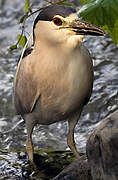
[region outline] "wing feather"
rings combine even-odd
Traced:
[[[19,62],[15,78],[14,87],[14,103],[16,111],[16,113],[21,115],[32,112],[36,103],[40,96],[40,93],[36,83],[35,79],[33,79],[31,71],[26,70],[27,66],[28,57],[25,57]]]

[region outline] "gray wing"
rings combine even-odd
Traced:
[[[32,77],[32,73],[27,73],[25,70],[25,66],[28,60],[28,58],[24,58],[19,62],[15,78],[14,87],[14,103],[16,111],[16,113],[21,115],[32,112],[34,108],[36,103],[40,96],[39,89],[38,90],[36,82]]]
[[[93,87],[94,74],[93,73],[93,65],[92,58],[88,49],[83,45],[82,48],[82,52],[85,59],[88,59],[88,67],[90,72],[89,77],[89,82],[88,80],[90,87],[90,88],[86,97],[85,97],[83,105],[86,105],[88,102],[91,96]]]
[[[34,48],[33,44],[31,47],[26,48],[25,52],[24,50],[23,58],[24,58],[30,54],[31,54]],[[20,57],[22,56],[20,56],[17,62],[17,65],[20,61]]]

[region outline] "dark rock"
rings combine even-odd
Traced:
[[[84,156],[82,156],[82,157],[76,160],[72,163],[66,168],[58,175],[54,178],[52,179],[55,180],[92,180],[90,173],[90,169],[89,167],[87,158]]]
[[[100,124],[92,134],[89,139],[87,143],[87,151],[88,161],[91,169],[91,173],[93,180],[118,180],[118,110],[103,120]]]

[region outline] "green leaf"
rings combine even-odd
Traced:
[[[79,10],[79,14],[84,20],[101,27],[103,29],[107,31],[108,33],[112,38],[116,45],[118,42],[118,0],[92,0],[90,1]]]
[[[92,0],[80,0],[80,1],[81,4],[85,4],[91,1]]]
[[[10,46],[9,50],[11,51],[17,49],[17,45],[16,44],[11,46]]]
[[[24,10],[26,13],[29,9],[29,7],[30,3],[29,0],[25,0]]]
[[[22,34],[19,34],[17,37],[19,46],[22,46],[24,49],[25,43],[26,45],[27,40],[26,36],[22,36]]]
[[[73,5],[67,1],[69,0],[51,0],[52,5],[53,4],[56,4],[68,6],[69,6]]]
[[[64,2],[59,2],[58,4],[66,6],[71,6],[72,4],[66,1],[62,1]]]
[[[33,8],[29,7],[29,12],[32,13],[32,9]]]
[[[23,23],[28,16],[28,13],[26,13],[26,14],[22,16],[19,22],[19,23]]]

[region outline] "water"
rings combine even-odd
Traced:
[[[19,0],[14,1],[10,1],[6,0],[5,6],[0,5],[0,143],[0,160],[1,158],[0,165],[4,169],[0,168],[1,173],[6,167],[7,171],[11,168],[14,173],[19,174],[20,169],[14,171],[11,161],[17,161],[18,157],[16,152],[20,151],[21,152],[25,150],[25,146],[26,132],[25,125],[23,121],[20,117],[15,116],[14,109],[12,103],[12,99],[13,85],[14,77],[17,65],[17,61],[21,52],[21,50],[10,53],[8,51],[9,46],[13,45],[16,41],[16,37],[20,30],[18,23],[20,17],[23,13],[23,3]],[[75,132],[75,138],[77,145],[78,150],[81,152],[85,152],[85,147],[86,141],[88,137],[101,120],[109,114],[114,111],[118,108],[118,56],[118,46],[115,46],[110,38],[108,36],[104,37],[89,37],[85,38],[84,42],[90,51],[93,58],[94,64],[94,73],[95,77],[93,91],[92,96],[88,105],[84,109],[81,117],[76,127]],[[44,148],[58,150],[64,150],[68,149],[66,142],[67,126],[67,122],[58,123],[48,126],[36,126],[33,135],[33,140],[35,149]],[[33,19],[28,21],[28,27],[30,27],[30,24]],[[4,158],[8,161],[3,161]],[[4,152],[6,154],[3,156]]]

